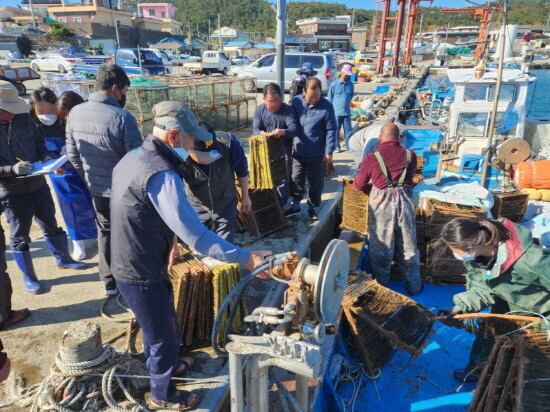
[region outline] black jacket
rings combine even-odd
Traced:
[[[31,193],[43,186],[46,182],[44,176],[38,176],[14,177],[12,170],[12,166],[18,162],[17,158],[26,161],[34,162],[43,161],[50,156],[46,148],[42,134],[37,126],[28,113],[17,114],[12,121],[8,123],[0,123],[0,195],[10,195]]]

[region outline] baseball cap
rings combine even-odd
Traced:
[[[318,72],[314,70],[313,64],[309,62],[305,62],[301,65],[303,66],[297,71],[297,74],[302,74],[300,73],[309,74],[315,76]]]
[[[153,106],[152,110],[155,126],[165,130],[177,129],[188,133],[192,135],[197,139],[204,141],[211,141],[213,137],[211,133],[199,126],[199,125],[193,113],[189,107],[184,105],[180,102],[172,101],[164,101]]]
[[[352,76],[352,66],[349,64],[345,64],[341,69],[341,71],[348,75]]]

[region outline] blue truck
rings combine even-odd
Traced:
[[[153,75],[165,73],[166,69],[162,61],[153,50],[132,48],[121,48],[116,50],[111,61],[123,68],[127,74],[134,74]],[[80,64],[75,65],[73,71],[77,73],[81,72],[91,74],[95,74],[100,66],[99,61],[98,63]]]

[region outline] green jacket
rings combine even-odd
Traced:
[[[504,218],[503,222],[513,237],[499,245],[497,253],[497,261],[491,270],[482,269],[473,262],[465,263],[467,271],[467,291],[454,296],[453,301],[465,313],[478,312],[484,308],[495,303],[495,296],[507,302],[512,310],[522,310],[540,313],[546,316],[550,316],[550,250],[541,248],[533,244],[530,230]]]

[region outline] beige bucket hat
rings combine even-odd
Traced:
[[[30,111],[31,106],[19,97],[17,89],[10,82],[4,81],[0,81],[0,109],[8,112],[13,114],[17,114],[26,113]]]

